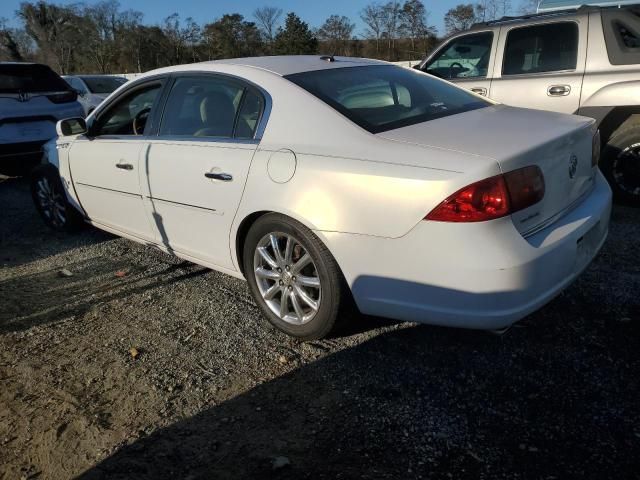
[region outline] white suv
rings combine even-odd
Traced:
[[[31,167],[38,163],[42,154],[42,145],[56,135],[55,126],[58,120],[74,117],[83,116],[84,110],[77,100],[77,93],[71,89],[69,85],[47,66],[33,63],[22,63],[0,62],[0,173],[14,175],[27,173]]]

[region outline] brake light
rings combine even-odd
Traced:
[[[63,92],[57,93],[47,95],[47,98],[53,103],[58,104],[71,102],[77,100],[77,93],[74,91],[67,91]]]
[[[506,216],[538,203],[544,197],[545,189],[544,178],[539,166],[530,166],[486,179],[472,184],[458,191],[446,199],[424,218],[427,220],[449,222],[478,222],[492,220]]]

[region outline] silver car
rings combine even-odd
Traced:
[[[62,77],[71,87],[75,89],[79,97],[78,99],[84,109],[86,117],[109,95],[119,87],[128,81],[125,77],[106,75],[75,75],[73,76],[64,76]]]
[[[640,207],[640,5],[620,6],[610,7],[590,7],[570,8],[514,18],[510,17],[477,25],[448,39],[417,67],[423,71],[447,79],[476,93],[508,105],[582,115],[594,118],[601,132],[602,154],[600,165],[618,199]]]

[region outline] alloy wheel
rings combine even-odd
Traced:
[[[36,181],[36,194],[38,203],[45,218],[50,221],[53,226],[59,228],[64,226],[66,222],[66,213],[65,200],[62,193],[50,182],[48,178],[43,176]]]
[[[303,325],[312,320],[318,312],[320,306],[322,289],[318,271],[309,253],[297,239],[289,234],[274,232],[266,235],[258,242],[254,255],[254,273],[258,288],[263,299],[271,311],[282,320],[293,325]]]
[[[619,188],[629,195],[640,197],[640,143],[636,143],[629,146],[620,152],[613,162],[612,169],[612,176]]]

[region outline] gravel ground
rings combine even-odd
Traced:
[[[263,321],[244,283],[91,228],[72,236],[47,231],[34,211],[25,181],[0,179],[0,380],[0,478],[66,479],[255,478],[309,479],[390,478],[627,479],[640,477],[640,211],[616,206],[607,245],[589,270],[559,298],[503,335],[421,326],[360,316],[344,334],[324,341],[299,343],[273,330]]]

